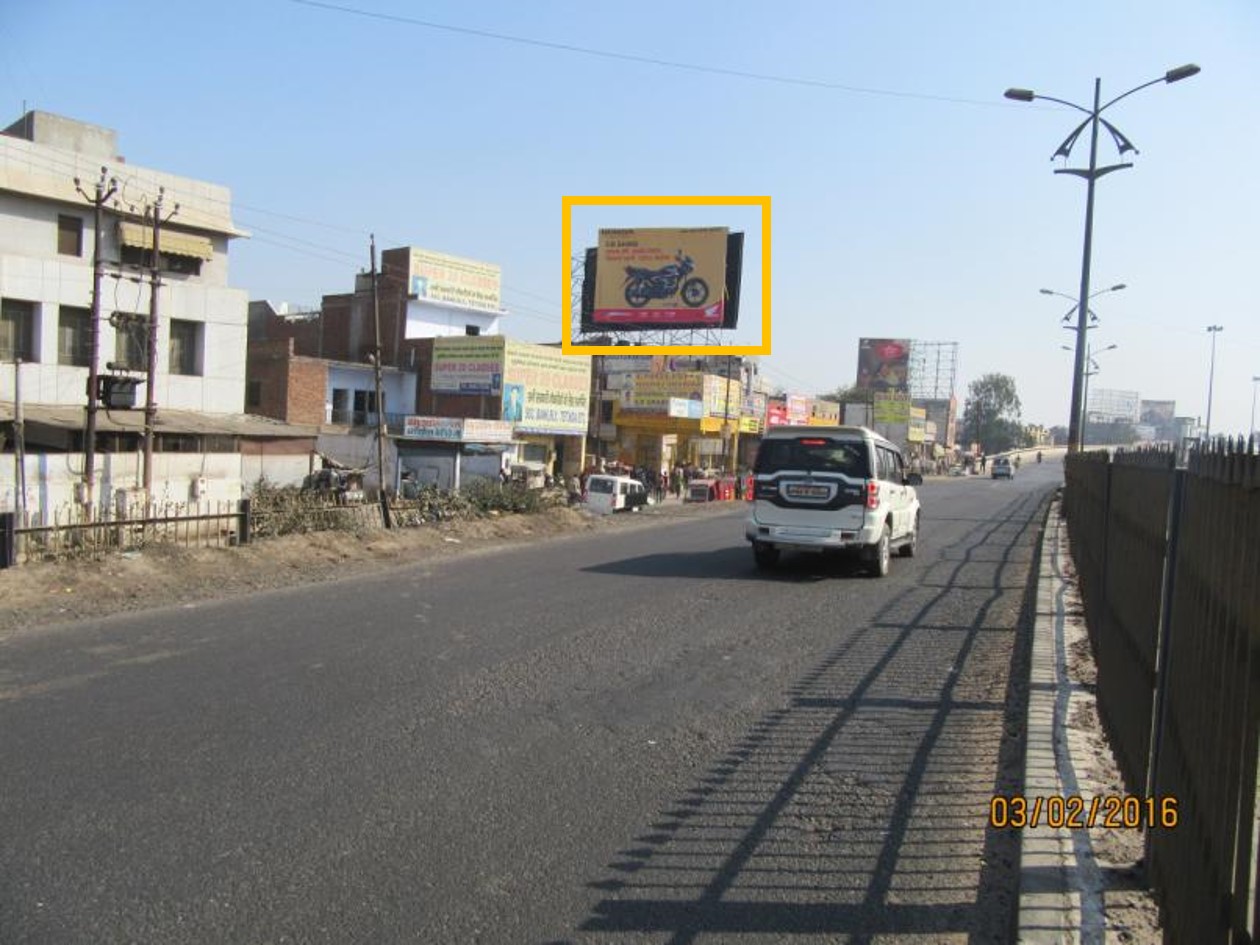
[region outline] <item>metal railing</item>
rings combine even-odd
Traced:
[[[1098,706],[1128,791],[1161,814],[1147,833],[1149,879],[1159,896],[1168,943],[1252,942],[1260,931],[1260,911],[1255,890],[1260,870],[1256,840],[1257,763],[1260,746],[1260,456],[1244,441],[1219,440],[1190,454],[1186,468],[1177,468],[1172,452],[1074,454],[1066,461],[1065,509],[1098,671]],[[1176,827],[1162,815],[1171,800]]]

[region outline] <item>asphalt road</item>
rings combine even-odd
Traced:
[[[1009,941],[1014,923],[1016,836],[986,829],[989,795],[1017,788],[1025,691],[1017,673],[1027,656],[1026,590],[1046,499],[1062,473],[1057,463],[1027,466],[1015,482],[968,479],[929,482],[918,558],[895,559],[889,579],[868,579],[850,565],[792,558],[776,576],[758,574],[742,537],[741,509],[393,570],[376,577],[86,623],[16,637],[0,651],[0,943],[613,943]]]

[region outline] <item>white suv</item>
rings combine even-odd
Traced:
[[[900,450],[884,437],[864,427],[780,427],[768,430],[759,448],[754,469],[752,505],[744,530],[759,568],[773,568],[784,550],[807,552],[847,551],[860,553],[875,576],[887,576],[893,548],[906,558],[915,555],[920,523],[920,505],[915,488],[923,482],[919,474],[908,474]]]

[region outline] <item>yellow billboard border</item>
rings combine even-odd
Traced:
[[[565,302],[563,317],[562,351],[566,354],[589,355],[766,355],[771,355],[771,198],[767,196],[611,196],[565,195],[562,199],[563,298]],[[576,345],[572,343],[572,207],[577,206],[720,206],[725,205],[761,206],[762,318],[761,345],[648,345],[631,347],[611,345]]]

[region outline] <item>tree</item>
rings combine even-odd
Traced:
[[[1024,433],[1020,418],[1022,408],[1014,379],[1008,375],[991,372],[970,383],[959,438],[960,442],[978,442],[982,453],[1002,452],[1024,443]]]
[[[818,399],[840,404],[869,400],[869,392],[859,391],[855,387],[842,385],[834,390],[816,395]]]

